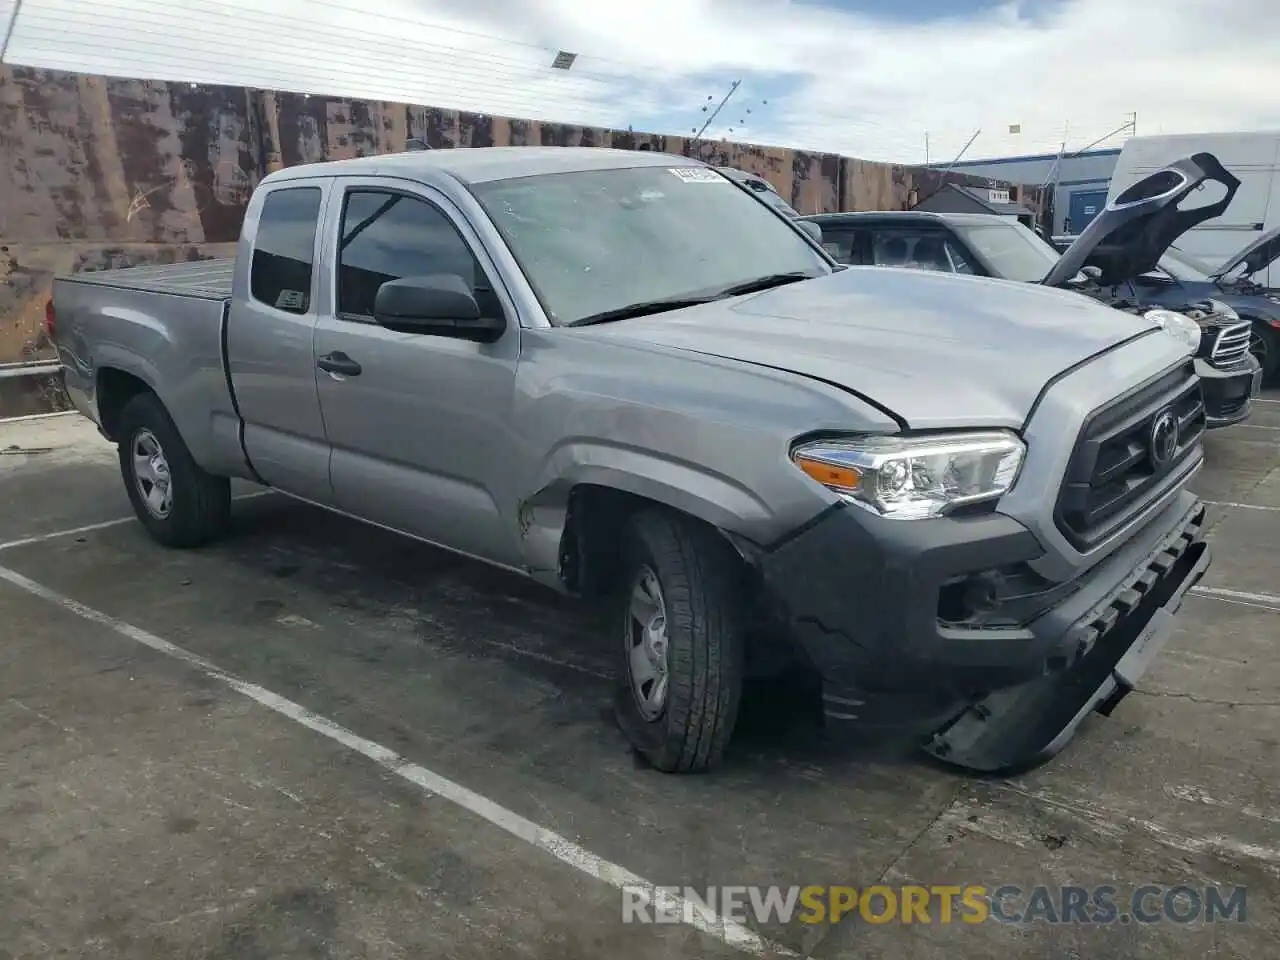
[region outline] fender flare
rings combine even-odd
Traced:
[[[772,516],[770,508],[744,485],[724,475],[646,451],[609,444],[578,441],[561,446],[548,461],[536,493],[522,500],[519,507],[520,547],[527,568],[535,579],[545,582],[559,581],[565,529],[569,519],[570,498],[574,489],[586,485],[612,490],[673,509],[732,535]]]

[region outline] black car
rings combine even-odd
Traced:
[[[1273,380],[1280,367],[1280,289],[1269,289],[1248,278],[1265,269],[1280,255],[1280,228],[1260,236],[1216,268],[1172,244],[1155,269],[1134,279],[1135,295],[1155,305],[1168,306],[1197,299],[1213,298],[1227,304],[1252,325],[1251,350],[1262,366],[1264,381]],[[1054,237],[1052,241],[1057,250],[1066,251],[1076,237]]]
[[[1250,352],[1250,324],[1219,297],[1174,297],[1153,301],[1134,281],[1153,271],[1176,237],[1225,209],[1239,183],[1210,155],[1200,154],[1171,165],[1134,185],[1098,215],[1063,255],[1042,237],[1013,218],[997,215],[894,211],[822,214],[803,217],[821,227],[823,246],[840,262],[854,266],[883,266],[925,269],[1048,285],[1076,291],[1156,322],[1195,351],[1197,372],[1202,379],[1208,427],[1223,427],[1246,420],[1263,379],[1261,365]],[[1184,212],[1177,204],[1208,179],[1228,187],[1225,201]],[[1163,200],[1135,212],[1134,198]]]
[[[721,173],[753,192],[764,202],[778,210],[788,217],[794,219],[800,218],[800,214],[780,196],[775,187],[767,180],[760,176],[734,168],[723,167],[719,169]]]

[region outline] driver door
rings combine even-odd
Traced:
[[[381,178],[343,178],[330,201],[340,209],[331,219],[325,262],[330,267],[316,330],[316,384],[327,438],[331,447],[330,476],[336,507],[354,515],[486,560],[512,565],[518,561],[514,503],[504,503],[502,451],[515,448],[509,432],[520,335],[513,308],[495,290],[496,271],[462,214],[441,194],[423,185]],[[486,345],[442,336],[391,331],[373,322],[373,302],[379,286],[390,279],[450,272],[466,279],[485,314],[507,318],[507,332]]]

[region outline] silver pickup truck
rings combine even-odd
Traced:
[[[240,478],[614,606],[614,626],[599,641],[617,658],[619,723],[639,752],[662,771],[704,771],[724,754],[746,680],[792,670],[815,679],[827,721],[903,723],[933,755],[969,770],[1014,771],[1053,757],[1091,712],[1110,713],[1163,645],[1178,603],[1209,565],[1201,505],[1185,486],[1202,462],[1203,402],[1188,347],[1150,323],[1071,293],[994,280],[837,265],[803,228],[715,170],[687,158],[595,148],[500,148],[411,153],[295,167],[267,176],[252,195],[235,260],[88,273],[56,280],[49,315],[72,399],[118,447],[124,481],[141,523],[160,544],[191,548],[227,531],[230,478]]]

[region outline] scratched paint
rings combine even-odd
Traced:
[[[716,141],[481,115],[426,106],[89,75],[0,65],[0,362],[53,358],[41,328],[52,277],[58,273],[225,255],[235,241],[252,188],[267,172],[294,164],[402,151],[411,136],[437,149],[510,145],[591,146],[649,150],[694,156],[713,164],[736,167],[765,177],[801,213],[862,209],[900,209],[936,188],[943,175],[937,171],[864,161],[826,153]],[[1038,189],[1022,188],[1021,202],[1036,210],[1042,201]],[[986,187],[988,180],[952,173],[952,181]]]

